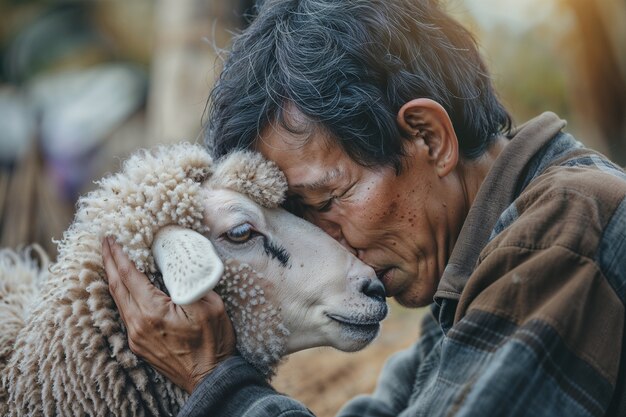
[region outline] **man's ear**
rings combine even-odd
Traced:
[[[435,167],[437,174],[441,177],[445,176],[457,166],[459,155],[457,137],[448,114],[440,104],[430,99],[422,98],[409,101],[402,106],[397,115],[397,122],[400,129],[411,138],[411,144],[422,144],[428,148],[428,157]]]

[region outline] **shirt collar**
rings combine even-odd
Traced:
[[[494,163],[483,182],[469,211],[445,269],[434,297],[435,301],[441,305],[441,299],[458,300],[467,280],[474,270],[480,253],[488,242],[492,230],[501,214],[514,200],[521,191],[520,186],[528,175],[528,169],[534,156],[565,127],[566,122],[553,113],[546,112],[521,126],[513,133],[510,142],[503,150]]]

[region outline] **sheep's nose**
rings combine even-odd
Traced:
[[[379,280],[367,279],[362,284],[361,288],[361,292],[368,297],[380,301],[385,302],[385,290],[383,284]]]

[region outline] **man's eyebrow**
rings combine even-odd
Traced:
[[[338,168],[333,168],[331,171],[327,171],[325,175],[309,183],[299,183],[291,186],[291,188],[298,189],[302,189],[312,191],[319,190],[328,187],[329,183],[342,176],[343,176],[343,171]]]

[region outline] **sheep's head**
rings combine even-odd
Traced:
[[[212,168],[210,158],[202,148],[189,145],[175,145],[131,158],[125,165],[122,173],[102,181],[100,190],[82,199],[77,219],[94,224],[96,235],[114,235],[138,267],[149,275],[161,287],[159,270],[174,302],[187,303],[199,298],[216,284],[215,289],[223,298],[237,334],[238,348],[242,355],[266,374],[271,374],[276,364],[285,354],[315,346],[326,345],[349,351],[360,349],[374,338],[387,311],[384,299],[384,290],[373,271],[320,229],[280,208],[287,186],[284,176],[274,164],[253,153],[237,152],[220,161]],[[103,203],[104,198],[115,200]]]

